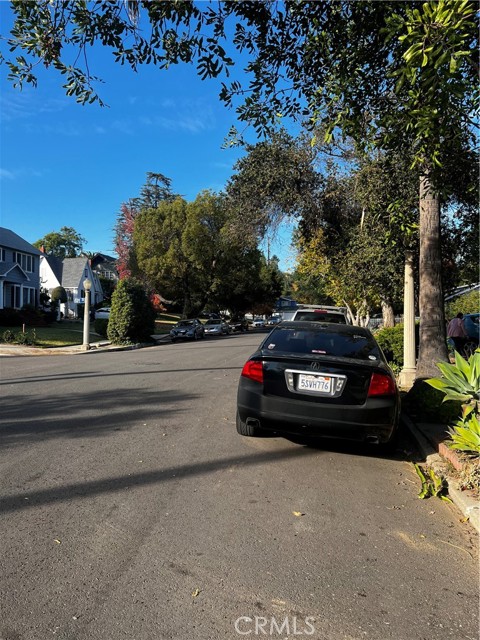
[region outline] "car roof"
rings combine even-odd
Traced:
[[[369,337],[373,337],[373,335],[369,329],[353,325],[339,324],[326,322],[306,321],[283,321],[272,330],[275,331],[287,329],[305,330],[334,333],[344,335],[364,335]]]

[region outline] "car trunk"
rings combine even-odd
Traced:
[[[379,369],[378,362],[361,361],[342,358],[312,357],[310,354],[300,359],[297,353],[294,357],[284,356],[277,353],[274,357],[269,354],[262,355],[264,375],[263,391],[265,395],[301,399],[306,402],[346,405],[362,405],[366,401],[372,373]],[[299,392],[298,387],[300,372],[304,372],[308,381],[309,376],[322,376],[327,379],[343,381],[337,383],[342,387],[338,397],[330,397],[314,391],[307,391]],[[286,374],[290,370],[289,379],[291,388],[289,389]]]

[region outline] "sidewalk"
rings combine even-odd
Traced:
[[[436,474],[445,478],[448,485],[448,494],[451,499],[476,530],[480,533],[480,501],[472,491],[461,489],[454,475],[454,470],[461,471],[464,466],[461,459],[454,450],[450,449],[446,443],[448,437],[446,425],[415,422],[406,414],[402,413],[402,422],[404,426],[410,433],[414,439],[427,466],[432,468]]]
[[[76,345],[65,347],[60,347],[44,348],[11,344],[0,344],[0,357],[7,356],[40,356],[63,355],[90,354],[102,351],[119,351],[130,350],[153,346],[170,341],[169,334],[152,335],[153,343],[141,343],[123,346],[112,345],[109,341],[105,340],[90,343],[90,350],[85,350],[82,345]]]

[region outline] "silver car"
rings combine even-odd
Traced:
[[[229,325],[222,319],[213,318],[207,320],[204,324],[205,335],[214,335],[218,336],[225,335],[231,333],[231,329]]]

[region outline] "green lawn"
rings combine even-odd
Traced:
[[[79,345],[83,343],[83,320],[66,321],[55,323],[46,327],[26,327],[26,333],[35,346],[43,348],[60,347]],[[159,314],[155,323],[155,334],[168,333],[172,326],[179,320],[180,316],[172,314]],[[10,331],[16,335],[22,333],[22,327],[0,327],[0,343],[6,343],[4,336],[5,332]],[[96,342],[106,339],[93,331],[93,323],[91,323],[89,341]]]
[[[83,321],[69,321],[65,322],[55,323],[46,327],[26,327],[26,333],[33,342],[34,346],[46,348],[78,345],[83,343]],[[5,331],[10,331],[17,335],[22,333],[22,327],[0,327],[0,342],[5,344],[4,335]],[[102,337],[95,333],[91,324],[90,329],[90,342],[102,341]]]

